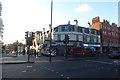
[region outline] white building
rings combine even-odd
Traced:
[[[81,46],[93,48],[97,51],[98,50],[100,50],[100,42],[101,44],[100,37],[100,31],[93,29],[83,27],[75,25],[72,25],[69,23],[64,25],[60,25],[56,27],[55,28],[55,32],[53,33],[54,39],[57,45],[64,45],[65,34],[66,35],[70,36],[69,37],[69,44],[67,45],[71,46],[74,46],[81,47]]]

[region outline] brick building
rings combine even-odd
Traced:
[[[116,24],[114,23],[113,23],[110,25],[109,21],[105,20],[104,19],[102,23],[101,21],[102,26],[101,31],[102,38],[102,42],[103,52],[107,52],[108,50],[109,47],[110,49],[111,50],[116,50],[118,47],[118,29]]]
[[[92,19],[92,28],[99,30],[100,30],[101,34],[101,40],[102,52],[106,52],[109,50],[107,49],[112,50],[117,50],[118,48],[118,41],[119,43],[118,36],[118,28],[116,24],[114,23],[110,24],[109,21],[105,20],[104,19],[101,23],[100,20],[99,16]]]
[[[99,16],[92,19],[92,28],[98,30],[100,30],[101,26],[101,24]]]
[[[119,49],[120,51],[120,25],[118,28],[118,39]]]

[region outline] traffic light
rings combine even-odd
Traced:
[[[32,46],[32,41],[33,41],[32,37],[27,37],[26,41],[26,45]]]
[[[66,35],[67,39],[66,37],[67,41],[67,45],[69,42],[69,37],[70,36]]]
[[[29,31],[25,32],[25,39],[28,38],[28,32]]]
[[[66,35],[64,39],[64,44],[66,44]]]
[[[35,37],[35,33],[33,31],[32,33],[32,37],[34,40]]]

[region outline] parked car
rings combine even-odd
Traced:
[[[109,58],[120,58],[120,51],[111,51],[108,55]]]
[[[45,51],[40,53],[42,54],[40,55],[46,56],[50,56],[50,52],[49,51]],[[52,52],[51,51],[51,56],[54,57],[56,56],[56,54]]]

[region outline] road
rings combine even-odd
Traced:
[[[48,57],[42,57],[41,59],[37,58],[37,62],[36,60],[35,63],[16,64],[3,64],[2,67],[2,77],[5,78],[63,78],[67,79],[76,78],[120,78],[120,60],[104,58],[97,57],[89,58],[81,58],[75,59],[71,58],[70,57],[68,61],[66,61],[62,59],[61,60],[57,59],[57,57],[53,59],[52,57],[52,62],[50,62],[48,61]]]

